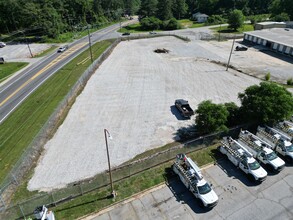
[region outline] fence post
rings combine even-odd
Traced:
[[[53,203],[56,208],[56,204],[53,193],[52,191],[51,195],[53,202]]]
[[[25,220],[26,218],[26,217],[20,204],[18,204],[20,210],[24,218]]]
[[[83,193],[82,184],[79,184],[79,188],[80,188],[81,195],[83,195]]]

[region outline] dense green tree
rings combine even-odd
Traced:
[[[274,83],[268,82],[263,82],[258,85],[254,85],[247,88],[243,93],[239,93],[238,96],[242,104],[240,108],[245,115],[248,120],[258,123],[268,123],[272,124],[278,121],[283,120],[289,117],[293,114],[293,98],[292,94],[283,87]]]
[[[208,17],[207,23],[210,24],[222,24],[226,22],[224,18],[220,15],[212,15]]]
[[[226,125],[229,127],[237,125],[243,122],[242,121],[242,120],[240,112],[240,108],[233,102],[229,102],[224,104],[226,108],[229,113],[228,118],[227,116],[227,121]]]
[[[141,19],[140,23],[143,30],[150,30],[148,31],[156,30],[160,28],[162,22],[161,21],[161,20],[155,17],[148,17]]]
[[[290,21],[290,18],[288,14],[283,12],[283,13],[273,16],[271,19],[278,22]]]
[[[215,104],[213,103],[209,100],[201,102],[198,106],[198,108],[196,111],[197,115],[195,121],[199,132],[203,134],[207,133],[223,131],[227,131],[228,130],[226,126],[227,120],[229,113],[225,106],[221,104]]]
[[[185,0],[174,0],[173,5],[173,14],[176,19],[180,19],[184,17],[185,17],[186,14],[188,9],[188,5],[187,5]]]
[[[156,16],[157,11],[157,7],[158,1],[156,0],[141,0],[141,6],[139,11],[139,15],[143,18],[143,17],[147,17]]]
[[[173,30],[180,29],[180,24],[175,18],[171,18],[170,20],[163,21],[162,24],[161,28],[165,30]]]
[[[229,15],[228,20],[229,28],[236,30],[241,27],[242,27],[244,22],[245,18],[243,14],[240,10],[233,10]]]
[[[173,17],[172,8],[172,0],[158,0],[158,2],[157,9],[158,7],[157,13],[157,17],[162,20],[168,20],[172,18]]]
[[[273,0],[269,8],[269,9],[273,16],[279,15],[279,14],[283,13],[287,13],[292,21],[293,19],[293,1],[291,0]]]
[[[124,0],[125,9],[125,13],[129,15],[133,15],[137,13],[140,7],[140,0]]]

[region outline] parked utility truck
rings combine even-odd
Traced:
[[[55,220],[55,217],[53,212],[52,211],[48,211],[48,210],[44,205],[42,206],[37,207],[34,211],[35,218],[38,220]]]
[[[274,128],[281,132],[285,133],[285,135],[289,136],[291,139],[291,143],[293,139],[293,122],[287,121],[281,121],[283,122],[279,122]]]
[[[278,153],[285,157],[285,160],[289,162],[293,162],[293,145],[290,141],[290,138],[287,136],[285,136],[282,134],[277,130],[268,126],[263,127],[259,126],[258,126],[256,135],[265,141],[269,143],[270,146],[272,146],[272,149],[276,151]]]
[[[267,176],[267,173],[253,157],[251,153],[238,142],[231,137],[224,137],[218,149],[221,153],[227,156],[227,157],[235,166],[240,168],[243,172],[247,174],[250,179],[261,182],[265,180]]]
[[[277,156],[275,152],[271,149],[272,147],[267,143],[255,135],[250,132],[246,130],[244,130],[240,132],[238,142],[248,150],[253,156],[256,159],[261,163],[265,165],[272,170],[276,172],[280,171],[284,168],[285,164],[285,163],[282,159]]]
[[[218,197],[217,195],[211,187],[211,186],[203,177],[199,167],[188,157],[184,154],[179,154],[176,156],[176,160],[172,167],[173,171],[177,174],[182,182],[186,187],[188,189],[189,189],[194,196],[199,199],[201,205],[207,208],[211,208],[215,206],[218,202]]]

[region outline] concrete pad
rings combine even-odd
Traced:
[[[212,63],[209,60],[179,53],[180,47],[190,51],[202,51],[200,46],[189,47],[189,44],[173,37],[137,40],[122,42],[116,47],[111,55],[101,66],[91,78],[83,92],[77,99],[64,122],[60,127],[54,137],[46,144],[44,153],[33,177],[29,182],[28,190],[49,190],[62,187],[69,183],[93,176],[107,169],[107,159],[103,129],[107,127],[114,139],[109,141],[111,164],[116,166],[147,150],[170,143],[176,139],[176,130],[194,123],[194,117],[190,120],[178,120],[178,113],[174,107],[174,100],[180,98],[186,98],[195,109],[200,102],[209,99],[216,103],[233,102],[240,104],[237,95],[250,85],[259,84],[259,80],[232,70],[227,72],[223,66]],[[157,54],[152,51],[157,48],[165,48],[170,50],[170,54]]]

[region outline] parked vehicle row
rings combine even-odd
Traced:
[[[242,171],[247,174],[249,178],[259,182],[259,181],[263,181],[266,179],[267,173],[262,167],[263,166],[267,169],[276,173],[281,171],[285,166],[285,161],[292,164],[293,160],[293,145],[291,141],[292,139],[291,137],[279,130],[268,126],[262,127],[258,126],[256,136],[250,132],[246,130],[240,132],[238,140],[235,140],[231,137],[224,137],[218,149],[222,154],[226,155],[229,160]],[[279,154],[282,158],[278,157]]]

